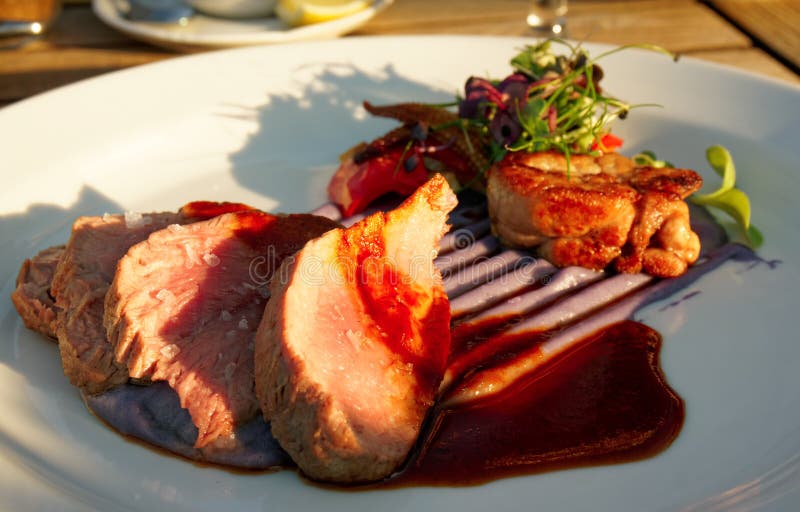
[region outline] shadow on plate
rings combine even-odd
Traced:
[[[102,215],[107,212],[111,213],[122,212],[122,207],[99,191],[84,185],[75,202],[67,208],[52,204],[37,203],[31,205],[23,212],[0,216],[0,231],[3,235],[0,244],[2,251],[2,259],[0,259],[0,274],[3,280],[0,284],[5,291],[6,286],[12,284],[23,261],[48,247],[66,243],[69,238],[72,224],[77,217],[85,215]]]
[[[265,196],[279,197],[281,204],[297,210],[297,205],[306,205],[311,209],[323,201],[328,180],[337,167],[340,155],[355,144],[373,139],[398,125],[395,121],[371,117],[362,107],[362,102],[366,100],[376,104],[383,104],[412,101],[434,103],[453,101],[456,92],[436,88],[400,75],[390,64],[377,72],[367,72],[350,63],[322,63],[302,66],[293,71],[293,79],[299,84],[297,90],[290,93],[269,95],[264,105],[254,110],[248,107],[241,107],[239,112],[227,115],[239,116],[255,121],[257,128],[247,139],[242,148],[228,156],[235,180],[243,186]],[[277,174],[300,174],[307,186],[293,187],[268,178]],[[287,176],[287,180],[294,182],[298,176]]]

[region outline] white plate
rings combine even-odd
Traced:
[[[70,221],[79,215],[128,210],[170,210],[193,199],[238,200],[272,210],[305,211],[325,201],[324,188],[342,149],[387,130],[393,123],[366,117],[359,105],[364,98],[377,103],[411,100],[440,102],[451,98],[470,74],[505,75],[513,51],[529,40],[496,38],[351,38],[332,42],[249,48],[185,57],[117,73],[51,92],[0,111],[0,177],[5,185],[0,192],[1,295],[0,308],[0,508],[12,510],[286,510],[520,510],[607,511],[630,510],[796,510],[800,480],[800,393],[797,291],[800,287],[799,172],[800,88],[688,59],[675,64],[659,55],[637,51],[624,52],[604,60],[606,89],[635,103],[659,102],[664,109],[636,110],[616,131],[626,139],[626,153],[649,147],[678,164],[701,169],[712,187],[719,181],[704,163],[704,148],[717,142],[731,149],[739,171],[739,183],[752,197],[755,222],[767,238],[760,255],[783,262],[774,269],[731,262],[690,287],[703,292],[666,310],[657,303],[640,316],[665,335],[662,363],[669,381],[686,401],[686,425],[674,444],[662,454],[643,462],[553,472],[467,488],[415,488],[391,491],[336,492],[309,485],[289,470],[275,474],[243,474],[197,466],[126,441],[86,412],[76,392],[62,376],[56,346],[25,329],[7,299],[20,261],[35,251],[68,239]]]
[[[389,6],[394,0],[374,0],[373,5],[363,11],[341,18],[327,22],[295,28],[289,28],[275,17],[256,18],[244,20],[218,18],[198,13],[190,19],[187,25],[150,23],[131,21],[124,17],[115,5],[123,0],[92,0],[92,6],[95,14],[106,24],[136,39],[179,51],[188,51],[204,49],[236,47],[249,45],[283,43],[334,38],[350,32],[367,22],[379,12]]]

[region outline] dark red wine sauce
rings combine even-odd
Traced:
[[[665,449],[675,439],[683,423],[684,407],[681,398],[669,387],[659,366],[660,334],[645,325],[631,321],[624,321],[602,330],[581,343],[579,347],[525,378],[521,379],[499,394],[466,407],[434,410],[417,447],[404,470],[384,485],[472,485],[510,476],[581,466],[631,461],[652,456]],[[532,335],[531,343],[540,342],[541,335]],[[513,339],[508,345],[519,346],[521,340]],[[455,346],[464,346],[465,340],[454,340]]]

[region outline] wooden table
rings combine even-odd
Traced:
[[[800,85],[800,0],[710,0],[705,2],[689,0],[570,0],[567,36],[577,40],[618,44],[647,42],[661,45],[675,52],[742,68]],[[93,14],[88,0],[67,0],[61,14],[50,31],[41,39],[19,48],[0,50],[0,107],[59,86],[104,73],[180,55],[130,38],[107,27]],[[361,35],[407,34],[434,34],[532,35],[525,22],[527,0],[396,0],[394,4],[354,34]]]

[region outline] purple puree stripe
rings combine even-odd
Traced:
[[[569,295],[564,299],[537,312],[526,321],[526,332],[541,332],[561,327],[628,294],[655,279],[645,274],[617,275],[601,280],[604,273],[576,267],[571,267],[560,271],[544,286],[531,292],[515,297],[472,318],[460,325],[459,328],[477,326],[489,319],[519,318],[530,313],[562,296]],[[480,363],[490,353],[499,353],[510,338],[496,335],[465,353],[460,354],[450,361],[440,387],[440,393],[446,393],[454,381],[462,377],[463,373]],[[598,284],[585,286],[594,282]]]
[[[452,299],[482,284],[495,279],[514,269],[536,262],[528,252],[513,250],[508,250],[490,258],[475,262],[470,266],[455,274],[449,276],[443,280],[444,288],[449,298]]]
[[[589,335],[607,326],[632,317],[635,312],[646,305],[666,297],[689,285],[730,258],[751,253],[750,249],[737,244],[727,244],[710,254],[705,261],[692,267],[680,277],[661,280],[634,293],[598,313],[557,331],[550,337],[521,353],[511,361],[476,373],[471,375],[442,402],[443,407],[453,407],[498,393],[520,378],[540,367],[552,358],[573,348]],[[542,323],[537,315],[511,328],[506,334],[513,335],[531,332],[540,332]],[[621,275],[617,277],[635,280],[637,275]],[[592,299],[581,294],[573,299]]]
[[[440,256],[448,253],[452,251],[469,248],[478,239],[489,233],[491,225],[488,218],[466,225],[453,225],[450,232],[445,235],[440,242],[439,249]]]
[[[577,293],[538,313],[523,323],[525,327],[524,331],[538,331],[547,330],[563,326],[585,315],[591,311],[604,306],[645,285],[655,279],[651,276],[642,274],[619,274],[600,281],[596,284],[587,287]],[[515,328],[512,332],[520,332]]]
[[[472,224],[474,224],[487,218],[487,211],[485,202],[481,202],[480,204],[465,206],[459,206],[450,214],[448,222],[455,229]]]
[[[482,312],[470,319],[464,324],[476,324],[490,318],[500,318],[527,314],[569,293],[575,293],[579,289],[587,285],[602,279],[606,275],[602,272],[579,267],[569,267],[558,271],[547,279],[540,288],[515,296],[496,306]],[[560,303],[537,316],[547,314],[551,317],[563,317],[565,313],[560,312],[567,309],[593,308],[595,304],[587,304],[582,293],[577,299],[573,298],[569,299],[571,305],[564,308],[568,301]],[[543,318],[543,324],[552,320]]]
[[[500,247],[500,243],[498,239],[492,236],[488,236],[473,243],[465,248],[439,256],[434,262],[434,266],[439,270],[444,277],[461,272],[463,269],[492,254]]]
[[[484,284],[451,300],[451,315],[454,319],[462,316],[479,312],[490,306],[510,297],[524,289],[536,285],[555,272],[557,268],[545,260],[539,259],[530,264],[519,267],[497,279]]]

